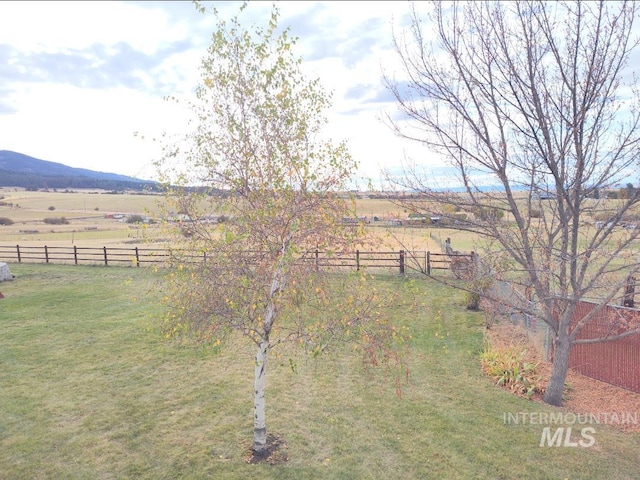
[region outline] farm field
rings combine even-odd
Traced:
[[[285,440],[287,461],[278,465],[246,464],[252,431],[252,402],[253,348],[235,338],[221,351],[167,344],[159,331],[161,294],[157,286],[161,273],[149,268],[100,267],[9,264],[16,280],[0,284],[0,323],[3,333],[0,337],[0,478],[99,478],[349,479],[560,479],[636,479],[640,462],[640,435],[597,424],[594,447],[540,447],[542,424],[506,424],[504,413],[530,412],[555,413],[566,411],[519,398],[496,386],[480,372],[479,356],[483,348],[484,315],[465,310],[461,293],[424,279],[404,279],[394,275],[380,276],[374,280],[381,289],[400,289],[403,300],[387,313],[412,331],[407,358],[411,373],[400,398],[383,370],[363,371],[359,356],[339,349],[316,362],[286,349],[270,363],[267,392],[268,429]]]
[[[0,217],[11,219],[14,225],[0,225],[0,242],[5,243],[29,245],[82,245],[87,244],[93,246],[139,243],[161,237],[159,226],[149,225],[129,224],[125,221],[127,215],[152,216],[157,213],[162,196],[147,194],[113,194],[102,191],[75,191],[71,193],[57,192],[34,192],[5,187],[0,189]],[[55,225],[45,223],[44,218],[62,218],[63,216],[69,224]]]
[[[73,245],[91,247],[145,245],[155,247],[162,246],[166,241],[166,236],[159,223],[143,224],[131,224],[126,222],[126,216],[131,215],[147,216],[156,219],[163,199],[162,195],[144,194],[114,194],[102,191],[46,192],[42,191],[34,192],[5,187],[0,189],[0,218],[9,218],[13,225],[0,225],[0,244],[32,246],[68,246]],[[388,227],[383,220],[373,221],[374,217],[385,218],[406,218],[407,214],[394,204],[385,200],[364,198],[356,201],[356,211],[359,216],[367,217],[369,230],[380,242],[378,248],[396,250],[401,249],[440,252],[445,238],[450,237],[455,249],[469,252],[475,249],[474,240],[470,234],[456,230],[432,227],[420,228]],[[44,218],[63,217],[70,223],[63,225],[53,225],[45,223]],[[121,214],[124,218],[112,218]]]

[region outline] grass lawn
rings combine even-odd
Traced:
[[[268,430],[286,439],[288,462],[277,466],[245,463],[252,436],[252,347],[236,338],[218,354],[198,348],[182,348],[166,344],[158,330],[159,307],[158,276],[152,269],[10,264],[15,281],[0,284],[0,304],[0,479],[203,479],[459,479],[637,479],[640,474],[640,435],[596,424],[594,447],[539,447],[543,425],[504,424],[504,413],[559,411],[510,395],[481,375],[478,358],[483,346],[484,316],[464,310],[460,293],[422,279],[418,281],[419,307],[399,305],[390,314],[411,328],[410,379],[399,398],[384,371],[363,372],[359,357],[343,352],[315,361],[286,352],[271,361],[267,389]],[[390,276],[377,279],[382,288],[404,288],[408,281]]]

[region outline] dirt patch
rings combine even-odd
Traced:
[[[252,447],[248,447],[245,459],[246,463],[252,464],[265,463],[271,465],[278,465],[286,463],[289,460],[287,452],[287,445],[283,437],[275,434],[267,434],[267,448],[266,452],[259,454],[253,451]]]
[[[570,369],[567,375],[565,398],[563,410],[577,414],[616,413],[622,415],[634,414],[640,416],[640,394],[582,375]],[[538,365],[537,371],[541,387],[545,389],[551,374],[551,364],[543,361],[533,346],[531,346],[521,328],[508,322],[495,322],[486,331],[487,339],[492,347],[500,350],[514,347],[526,350],[525,360]],[[640,432],[640,423],[626,422],[609,422],[612,426],[624,430]],[[535,402],[542,403],[542,394],[536,394],[530,399]]]

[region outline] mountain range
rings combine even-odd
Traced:
[[[42,160],[23,154],[6,150],[0,150],[0,186],[11,187],[20,187],[32,190],[47,188],[65,189],[70,188],[92,188],[110,190],[154,190],[159,186],[154,182],[118,174],[102,172],[72,167],[59,163]]]

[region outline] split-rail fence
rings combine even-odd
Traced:
[[[169,248],[131,247],[114,247],[46,246],[0,245],[0,261],[12,263],[39,263],[87,265],[122,265],[138,267],[151,265],[162,266],[170,265],[174,256]],[[315,250],[308,253],[304,260],[314,263],[318,268],[360,269],[384,269],[402,274],[413,271],[431,275],[435,273],[453,270],[455,275],[460,260],[471,261],[472,255],[460,254],[453,257],[445,253],[435,253],[427,251],[383,251],[325,252]],[[192,261],[207,260],[207,252],[182,255],[181,258]]]

